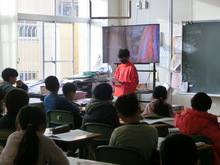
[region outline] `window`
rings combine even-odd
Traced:
[[[73,2],[59,2],[59,16],[66,16],[71,17],[73,16],[73,12],[74,12],[74,16],[77,17],[78,17],[78,3],[75,2],[71,3]],[[73,7],[72,6],[73,3]]]
[[[27,80],[37,79],[38,77],[38,73],[36,72],[21,72],[19,73],[20,77],[20,80],[26,81]]]
[[[37,30],[37,25],[35,21],[19,21],[18,24],[18,31],[19,39],[22,40],[28,39],[29,41],[29,39],[32,40],[36,40],[38,39]]]
[[[72,16],[72,8],[71,3],[65,2],[60,2],[59,5],[59,16]]]

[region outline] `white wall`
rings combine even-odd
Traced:
[[[158,1],[152,0],[148,0],[149,8],[140,10],[136,9],[136,3],[140,0],[132,0],[132,18],[127,20],[121,20],[121,24],[128,24],[126,25],[135,24],[150,24],[159,23],[161,31],[163,34],[163,44],[161,47],[161,56],[165,57],[166,63],[170,64],[171,53],[170,50],[171,37],[170,30],[170,21],[172,20],[169,16],[170,6],[170,2],[173,2],[173,22],[179,21],[202,20],[211,20],[220,19],[220,0],[156,0]],[[190,107],[190,101],[193,95],[182,95],[178,93],[181,91],[171,89],[168,101],[174,104],[180,104],[186,107]],[[158,84],[162,84],[167,81],[170,85],[170,75],[169,66],[164,65],[158,66],[159,76],[159,80]],[[220,97],[212,97],[213,103],[210,112],[215,114],[220,115]],[[122,5],[122,8],[127,6]],[[164,61],[160,62],[164,63]],[[127,0],[122,0],[125,1]]]

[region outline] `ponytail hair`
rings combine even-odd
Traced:
[[[21,141],[19,145],[17,154],[15,158],[14,163],[16,165],[36,165],[38,160],[39,150],[39,139],[36,133],[42,124],[46,126],[46,116],[44,111],[38,107],[37,106],[33,106],[27,105],[29,106],[24,106],[19,112],[17,117],[17,121],[19,125],[21,130],[25,131],[25,132]]]
[[[170,116],[170,108],[168,104],[162,99],[159,99],[154,105],[153,112],[157,114],[159,116],[171,117]]]
[[[160,116],[170,117],[170,108],[168,104],[166,103],[167,95],[167,91],[165,87],[163,86],[158,86],[154,88],[153,93],[153,98],[159,100],[157,101],[156,101],[154,105],[153,112]]]

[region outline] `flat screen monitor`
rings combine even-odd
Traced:
[[[109,26],[103,27],[103,62],[106,63],[119,63],[118,57],[117,56],[120,48],[127,48],[130,52],[130,56],[131,54],[130,60],[134,63],[159,63],[159,59],[160,37],[160,28],[159,24],[147,24],[145,25],[138,25],[116,26]]]

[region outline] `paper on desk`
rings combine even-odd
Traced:
[[[174,125],[174,120],[175,119],[171,118],[165,117],[167,118],[153,119],[149,120],[145,120],[143,121],[149,124],[154,124],[160,122],[171,125]]]
[[[58,134],[53,135],[55,134],[48,135],[51,137],[55,137],[64,139],[71,140],[72,139],[80,136],[92,134],[92,133],[84,131],[79,129],[74,129],[76,130],[70,130],[70,132],[69,132]]]

